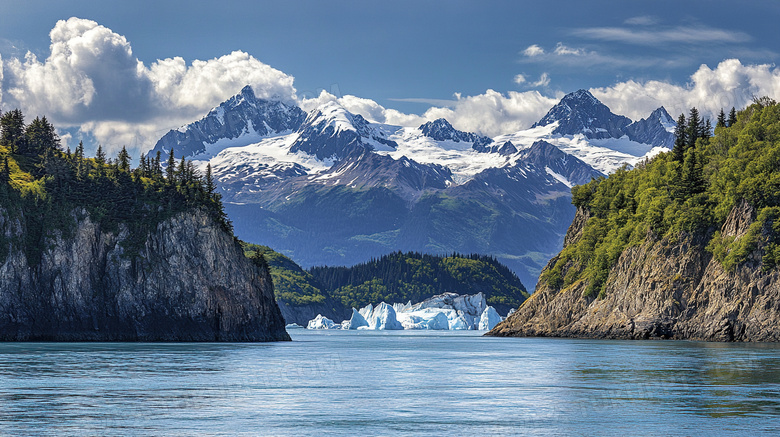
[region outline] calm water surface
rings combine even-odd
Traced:
[[[106,344],[0,343],[0,434],[5,435],[355,435],[776,435],[780,433],[780,346],[657,341],[614,341],[483,338],[472,332],[319,332],[292,330],[293,342],[266,344]]]

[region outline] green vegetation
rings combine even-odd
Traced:
[[[22,220],[26,230],[24,241],[15,242],[24,249],[29,264],[34,265],[40,262],[46,238],[58,235],[68,236],[73,231],[76,217],[84,211],[105,230],[116,231],[120,223],[126,225],[130,234],[124,243],[125,254],[132,257],[137,253],[151,230],[155,229],[158,223],[178,213],[199,208],[207,212],[227,231],[232,233],[232,227],[223,210],[220,195],[215,192],[209,169],[205,178],[198,174],[192,163],[184,160],[167,168],[164,178],[159,154],[154,158],[141,156],[139,166],[132,170],[130,165],[131,157],[124,147],[114,160],[108,159],[100,146],[94,158],[85,158],[83,144],[79,144],[74,153],[69,150],[63,152],[54,127],[45,117],[36,119],[26,126],[21,110],[13,110],[0,115],[0,205],[4,206],[1,212]],[[0,242],[0,259],[5,259],[10,241]]]
[[[415,303],[444,292],[453,292],[464,294],[484,293],[489,304],[504,312],[516,307],[528,297],[525,287],[513,273],[494,258],[486,256],[453,254],[447,257],[397,252],[351,267],[320,267],[304,270],[289,258],[265,246],[241,242],[246,257],[257,259],[261,256],[268,264],[274,284],[277,299],[289,305],[296,306],[325,303],[329,305],[360,308],[370,303],[375,304],[383,301],[391,303],[411,301]]]
[[[289,258],[265,246],[241,242],[245,256],[255,259],[264,259],[260,263],[267,262],[274,285],[276,298],[294,306],[299,306],[322,303],[326,302],[326,295],[321,291],[320,287],[310,273],[304,270]]]
[[[326,292],[338,299],[347,307],[360,308],[370,303],[374,304],[384,301],[390,303],[411,301],[415,303],[444,292],[455,292],[461,294],[474,294],[483,291],[489,304],[499,306],[503,309],[515,308],[528,297],[527,291],[515,274],[492,257],[479,255],[465,255],[456,254],[446,257],[396,252],[352,267],[317,267],[310,269],[310,273]]]
[[[587,282],[585,295],[590,297],[603,296],[608,274],[626,248],[642,244],[649,239],[677,241],[685,237],[701,237],[717,260],[728,270],[746,261],[759,242],[764,243],[763,269],[775,268],[780,259],[780,105],[768,98],[760,98],[738,114],[733,108],[727,120],[722,112],[715,128],[714,137],[710,137],[709,121],[703,122],[694,107],[687,119],[681,115],[678,121],[677,139],[673,150],[641,164],[632,170],[622,169],[609,176],[572,189],[573,203],[591,214],[580,240],[564,248],[553,267],[540,278],[553,288],[562,289],[580,281]],[[746,201],[757,210],[757,219],[745,237],[738,239],[721,236],[717,230],[722,226],[731,210],[742,201]]]

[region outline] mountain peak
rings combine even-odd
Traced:
[[[655,110],[646,118],[633,123],[625,127],[624,131],[632,141],[664,147],[671,149],[674,143],[674,133],[676,125],[675,121],[662,105]]]
[[[494,141],[487,137],[473,133],[460,131],[456,129],[444,118],[440,118],[431,122],[427,122],[418,128],[424,135],[437,141],[469,142],[473,143],[472,148],[479,152],[489,152],[490,150],[486,146]]]
[[[563,97],[539,122],[535,123],[532,127],[544,126],[558,122],[558,126],[553,130],[553,134],[570,135],[582,134],[591,139],[610,138],[620,138],[623,134],[622,129],[632,122],[626,117],[614,114],[609,108],[592,95],[589,91],[582,89]]]
[[[562,102],[577,102],[588,103],[594,105],[603,105],[603,103],[593,96],[589,91],[584,89],[581,89],[574,92],[570,93],[563,97]]]
[[[216,155],[222,148],[243,146],[259,141],[263,138],[285,132],[297,130],[306,117],[306,113],[298,107],[280,101],[257,98],[251,86],[246,84],[238,93],[211,110],[202,119],[178,129],[170,131],[158,141],[150,153],[159,151],[165,158],[172,148],[178,157],[190,157],[202,154]],[[219,142],[220,146],[214,146]]]
[[[298,137],[290,148],[291,152],[302,151],[321,160],[332,159],[342,159],[356,150],[363,149],[372,150],[376,148],[385,146],[395,149],[398,145],[393,141],[388,139],[388,134],[370,123],[360,115],[351,113],[334,100],[324,104],[312,111],[298,130]]]

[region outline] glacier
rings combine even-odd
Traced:
[[[382,302],[375,306],[370,304],[358,310],[353,307],[351,317],[338,324],[323,316],[319,315],[308,323],[308,329],[376,330],[490,330],[503,319],[492,306],[488,306],[483,293],[471,295],[461,295],[449,292],[434,296],[422,302],[415,304],[408,302],[406,304],[396,303],[392,305]]]

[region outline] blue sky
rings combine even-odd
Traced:
[[[23,65],[29,50],[44,67],[50,54],[50,33],[59,21],[74,17],[92,21],[125,38],[133,57],[150,69],[160,60],[181,57],[188,68],[195,62],[222,58],[237,50],[251,58],[244,68],[256,61],[284,74],[252,79],[259,82],[292,79],[297,99],[316,98],[323,88],[337,97],[350,95],[372,100],[384,110],[394,109],[405,115],[433,116],[451,113],[455,125],[492,134],[525,125],[561,94],[583,88],[604,90],[598,97],[634,119],[659,101],[677,112],[689,104],[703,105],[701,92],[729,90],[729,80],[745,90],[742,94],[724,94],[717,103],[739,105],[750,92],[778,92],[773,86],[780,49],[776,23],[780,20],[780,1],[586,1],[549,2],[527,1],[343,1],[339,2],[305,1],[266,2],[256,1],[137,1],[133,2],[2,0],[0,4],[0,54],[4,60],[0,108],[16,104],[40,113],[53,103],[30,97],[35,94],[33,69]],[[61,125],[77,126],[104,141],[128,142],[129,128],[120,123],[135,124],[135,138],[143,137],[144,148],[157,133],[194,117],[238,91],[232,82],[197,102],[133,102],[133,95],[145,94],[158,85],[142,84],[132,93],[101,101],[108,93],[99,87],[110,83],[113,72],[95,80],[96,66],[84,73],[71,69],[75,78],[90,76],[96,90],[79,111],[52,108],[52,118]],[[655,81],[691,92],[688,98],[678,101],[655,99],[634,109],[616,95],[638,87],[647,95],[647,84]],[[479,105],[477,96],[489,101],[488,89],[506,98],[502,105],[515,105],[518,120],[486,120],[469,122]],[[734,75],[716,87],[705,83],[713,78],[700,78],[705,91],[692,92],[700,83],[692,77],[704,63],[714,71],[711,76]],[[418,122],[419,118],[382,113],[377,121]],[[159,124],[143,118],[145,114],[166,112]],[[730,58],[740,62],[721,70],[718,64]],[[126,117],[118,110],[111,117],[118,102],[124,102]],[[106,70],[116,63],[108,58],[100,62]],[[352,110],[372,111],[352,101]],[[753,76],[764,78],[761,86],[751,82]],[[674,96],[674,87],[657,94]],[[461,108],[466,103],[472,104],[471,112]],[[127,82],[118,81],[116,86],[128,88]],[[285,94],[284,88],[268,88]],[[116,64],[130,65],[125,58]],[[509,106],[493,110],[508,112]],[[110,58],[111,50],[100,53]],[[17,58],[20,65],[9,66]],[[64,99],[82,94],[70,93]]]

